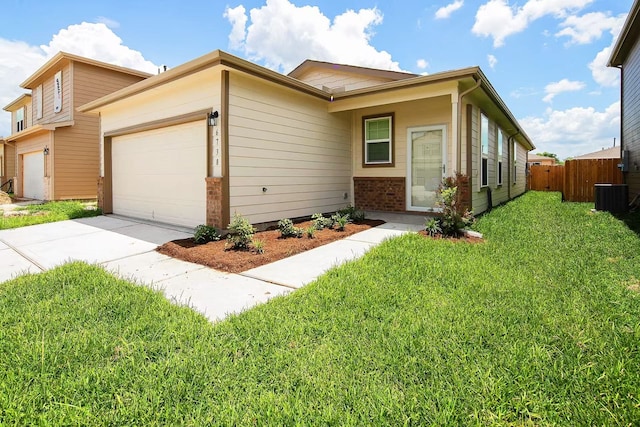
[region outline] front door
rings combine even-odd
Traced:
[[[431,211],[436,210],[436,192],[445,174],[446,154],[445,144],[446,138],[446,126],[441,126],[409,127],[407,137],[407,150],[408,154],[407,169],[407,210],[420,211]]]

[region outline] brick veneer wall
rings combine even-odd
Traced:
[[[457,175],[458,185],[458,199],[460,203],[464,206],[469,209],[471,208],[471,185],[469,177],[465,175]]]
[[[206,195],[207,199],[206,206],[206,223],[207,225],[216,227],[220,229],[226,228],[228,224],[222,224],[223,220],[222,178],[206,177]]]
[[[98,177],[97,184],[97,200],[98,208],[102,210],[104,210],[104,177],[100,176],[102,177]]]
[[[354,177],[354,205],[360,209],[393,212],[404,212],[406,209],[406,179],[403,177],[379,178],[369,177]]]

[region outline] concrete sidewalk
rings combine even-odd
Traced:
[[[32,226],[8,230],[0,230],[0,283],[23,273],[37,273],[74,260],[97,264],[121,277],[162,291],[168,299],[176,303],[189,305],[214,321],[222,319],[231,313],[236,313],[280,295],[285,295],[293,290],[309,283],[332,267],[361,256],[372,247],[386,239],[411,231],[416,231],[423,227],[413,224],[387,223],[318,248],[239,274],[224,273],[203,266],[174,259],[156,252],[155,248],[164,242],[193,236],[190,229],[137,221],[109,215]]]

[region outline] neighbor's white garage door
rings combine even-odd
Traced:
[[[43,200],[45,195],[44,188],[44,155],[42,151],[30,153],[23,155],[23,196],[27,198]]]
[[[206,213],[206,154],[207,132],[206,123],[199,121],[155,130],[114,137],[112,141],[112,176],[113,212],[122,215],[191,227],[205,223]]]

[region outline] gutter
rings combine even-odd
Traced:
[[[461,134],[462,122],[462,98],[475,90],[481,86],[482,82],[482,78],[478,78],[475,85],[458,95],[457,112],[457,142],[456,140],[457,148],[456,171],[460,173],[462,161],[460,153],[462,152],[462,138]]]

